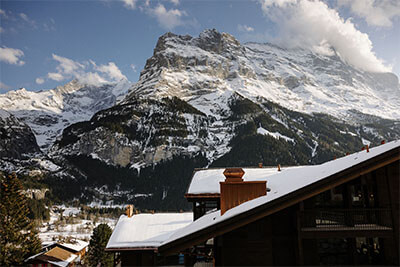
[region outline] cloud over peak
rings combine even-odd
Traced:
[[[350,8],[351,12],[359,17],[364,18],[369,25],[385,27],[391,27],[393,24],[392,20],[395,18],[400,17],[400,1],[396,0],[338,0],[337,2],[339,6],[346,6]]]
[[[160,26],[168,30],[170,30],[178,26],[183,25],[182,17],[186,16],[187,15],[185,11],[177,9],[166,9],[164,5],[160,4],[154,8],[150,8],[148,9],[148,13],[156,18]]]
[[[56,72],[49,72],[46,78],[57,81],[62,81],[66,79],[77,79],[81,82],[86,84],[97,85],[112,82],[117,82],[123,80],[127,80],[126,76],[122,74],[120,70],[114,62],[109,62],[108,64],[98,65],[93,61],[89,59],[89,62],[79,62],[68,58],[53,54],[52,58],[59,63],[56,68]],[[36,79],[36,83],[45,82],[41,78]]]
[[[293,47],[311,48],[314,52],[330,55],[334,53],[331,46],[341,58],[349,64],[361,70],[373,72],[386,72],[391,71],[391,68],[385,66],[382,60],[376,57],[375,53],[372,51],[373,47],[372,43],[368,35],[359,31],[350,19],[346,20],[340,17],[339,13],[320,0],[313,1],[309,0],[261,0],[262,10],[267,17],[276,24],[279,29],[280,34],[276,41],[283,45]]]

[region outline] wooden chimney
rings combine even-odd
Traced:
[[[226,211],[247,201],[266,195],[267,188],[266,187],[266,181],[243,181],[242,177],[245,173],[242,168],[227,168],[223,173],[226,178],[224,182],[220,182],[220,195],[221,215],[223,215]]]
[[[133,214],[134,210],[133,205],[127,205],[126,210],[126,214],[128,218],[129,216],[129,218],[133,216]]]

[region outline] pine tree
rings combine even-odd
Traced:
[[[26,258],[39,252],[41,248],[41,244],[34,227],[33,221],[28,218],[29,210],[27,204],[27,198],[23,195],[21,182],[20,182],[15,174],[4,176],[0,174],[0,266],[21,265]]]
[[[104,251],[108,241],[112,233],[111,228],[106,224],[99,224],[94,230],[89,243],[89,249],[87,257],[88,264],[91,266],[105,266],[113,266],[113,255]]]

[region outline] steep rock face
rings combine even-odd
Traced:
[[[83,154],[96,159],[100,159],[115,166],[138,168],[158,163],[165,160],[169,160],[176,156],[192,156],[201,152],[210,160],[218,157],[226,153],[226,147],[232,136],[233,127],[231,122],[223,123],[214,123],[214,120],[185,102],[175,97],[166,97],[159,100],[146,98],[131,98],[130,102],[118,105],[106,110],[99,112],[89,121],[72,125],[64,130],[63,135],[52,149],[52,154],[73,155]]]
[[[22,122],[6,111],[0,108],[0,159],[5,158],[9,158],[20,159],[27,158],[29,154],[32,154],[40,152],[40,150],[36,142],[35,137],[32,132],[30,128],[26,124]]]
[[[147,62],[138,82],[132,87],[131,95],[164,96],[176,96],[195,106],[210,106],[209,101],[213,101],[216,97],[233,91],[257,102],[257,96],[280,104],[289,109],[310,114],[314,112],[326,113],[343,119],[347,118],[348,111],[354,109],[360,112],[396,120],[400,119],[400,85],[397,77],[391,73],[369,73],[354,68],[342,60],[338,55],[328,56],[318,54],[302,49],[285,49],[269,44],[249,43],[242,45],[231,35],[213,30],[206,30],[196,38],[168,33],[160,37],[153,55]],[[125,99],[129,101],[129,96]]]
[[[37,142],[42,150],[46,151],[53,143],[56,137],[61,134],[62,130],[73,123],[89,119],[92,115],[98,111],[112,106],[125,95],[131,85],[129,81],[122,81],[116,84],[104,84],[96,86],[79,83],[76,79],[64,85],[50,90],[37,92],[33,92],[22,89],[8,92],[0,95],[0,107],[6,110],[31,127],[36,137]]]
[[[98,112],[88,121],[79,122],[66,128],[49,154],[58,161],[65,161],[80,170],[85,178],[82,190],[102,199],[128,201],[140,207],[166,209],[173,207],[188,208],[182,198],[194,167],[217,166],[256,166],[260,161],[265,165],[299,165],[320,163],[358,150],[366,144],[373,145],[379,144],[382,139],[389,140],[400,138],[399,107],[398,95],[399,87],[397,77],[392,74],[376,74],[359,71],[345,63],[337,56],[323,56],[304,50],[287,50],[268,44],[241,44],[231,35],[207,29],[196,38],[168,33],[160,37],[152,57],[147,61],[138,81],[122,101],[110,108]],[[372,114],[378,114],[393,119],[384,119]]]

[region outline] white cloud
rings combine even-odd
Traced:
[[[244,25],[239,24],[237,27],[238,30],[242,32],[253,32],[254,30],[254,28],[250,26]]]
[[[122,74],[122,73],[119,68],[118,68],[114,62],[110,62],[106,65],[101,65],[97,67],[96,65],[95,70],[99,71],[99,72],[107,74],[110,79],[117,81],[123,80],[127,80],[126,76]]]
[[[133,64],[130,65],[130,66],[134,73],[135,72],[136,74],[137,70],[137,67]]]
[[[40,78],[36,78],[35,81],[37,84],[43,84],[45,80],[44,79],[39,77]]]
[[[351,12],[360,17],[365,19],[366,22],[370,25],[386,27],[391,27],[393,24],[392,19],[400,16],[400,0],[338,0],[338,5],[350,7]]]
[[[280,35],[276,40],[282,45],[294,47],[312,48],[317,52],[330,55],[334,52],[330,46],[337,52],[340,57],[354,67],[367,71],[376,72],[383,72],[392,71],[389,67],[385,66],[382,60],[376,57],[375,53],[372,51],[373,47],[372,43],[368,35],[357,30],[355,26],[350,19],[345,20],[339,16],[338,12],[330,8],[324,3],[318,0],[314,1],[308,0],[262,0],[261,3],[264,14],[277,25]]]
[[[137,0],[122,0],[122,3],[123,1],[125,7],[129,9],[134,9],[136,8],[136,4]]]
[[[5,18],[7,18],[7,15],[5,11],[1,9],[0,10],[0,15],[4,17]]]
[[[92,85],[97,85],[107,83],[108,81],[102,77],[97,73],[89,72],[78,75],[76,78],[82,83]]]
[[[180,1],[178,0],[171,0],[169,1],[175,5],[179,5]]]
[[[55,20],[52,18],[50,18],[49,22],[43,23],[43,29],[46,31],[55,31],[56,29],[55,24]]]
[[[27,15],[23,13],[20,13],[20,17],[24,20],[28,22],[30,21]]]
[[[10,89],[10,86],[7,85],[0,81],[0,89],[6,90]]]
[[[35,28],[37,28],[36,23],[36,22],[28,17],[29,16],[24,13],[19,13],[20,18],[21,18],[26,22]]]
[[[51,72],[47,74],[48,78],[56,81],[61,81],[67,78],[62,75],[63,74]]]
[[[48,78],[57,81],[62,81],[66,79],[77,79],[81,82],[86,84],[97,85],[112,82],[117,82],[123,80],[127,80],[126,76],[122,74],[120,70],[114,62],[109,62],[108,64],[104,64],[97,66],[95,62],[89,59],[88,62],[81,62],[75,61],[71,59],[53,54],[52,56],[54,60],[58,62],[58,64],[56,67],[57,72],[49,72],[47,75]],[[38,81],[39,78],[35,80]]]
[[[0,61],[6,62],[7,63],[21,66],[25,64],[26,63],[19,58],[23,56],[24,56],[24,52],[22,50],[18,49],[10,48],[3,46],[4,47],[0,47]]]
[[[161,3],[157,7],[148,9],[149,14],[155,17],[157,20],[160,26],[168,30],[170,30],[178,26],[183,25],[182,17],[187,15],[186,12],[178,9],[171,9],[167,10]]]
[[[85,67],[84,65],[80,63],[67,58],[52,54],[53,59],[59,62],[59,64],[56,69],[57,69],[59,73],[61,73],[69,75],[73,75],[77,74],[79,70],[83,69]]]

